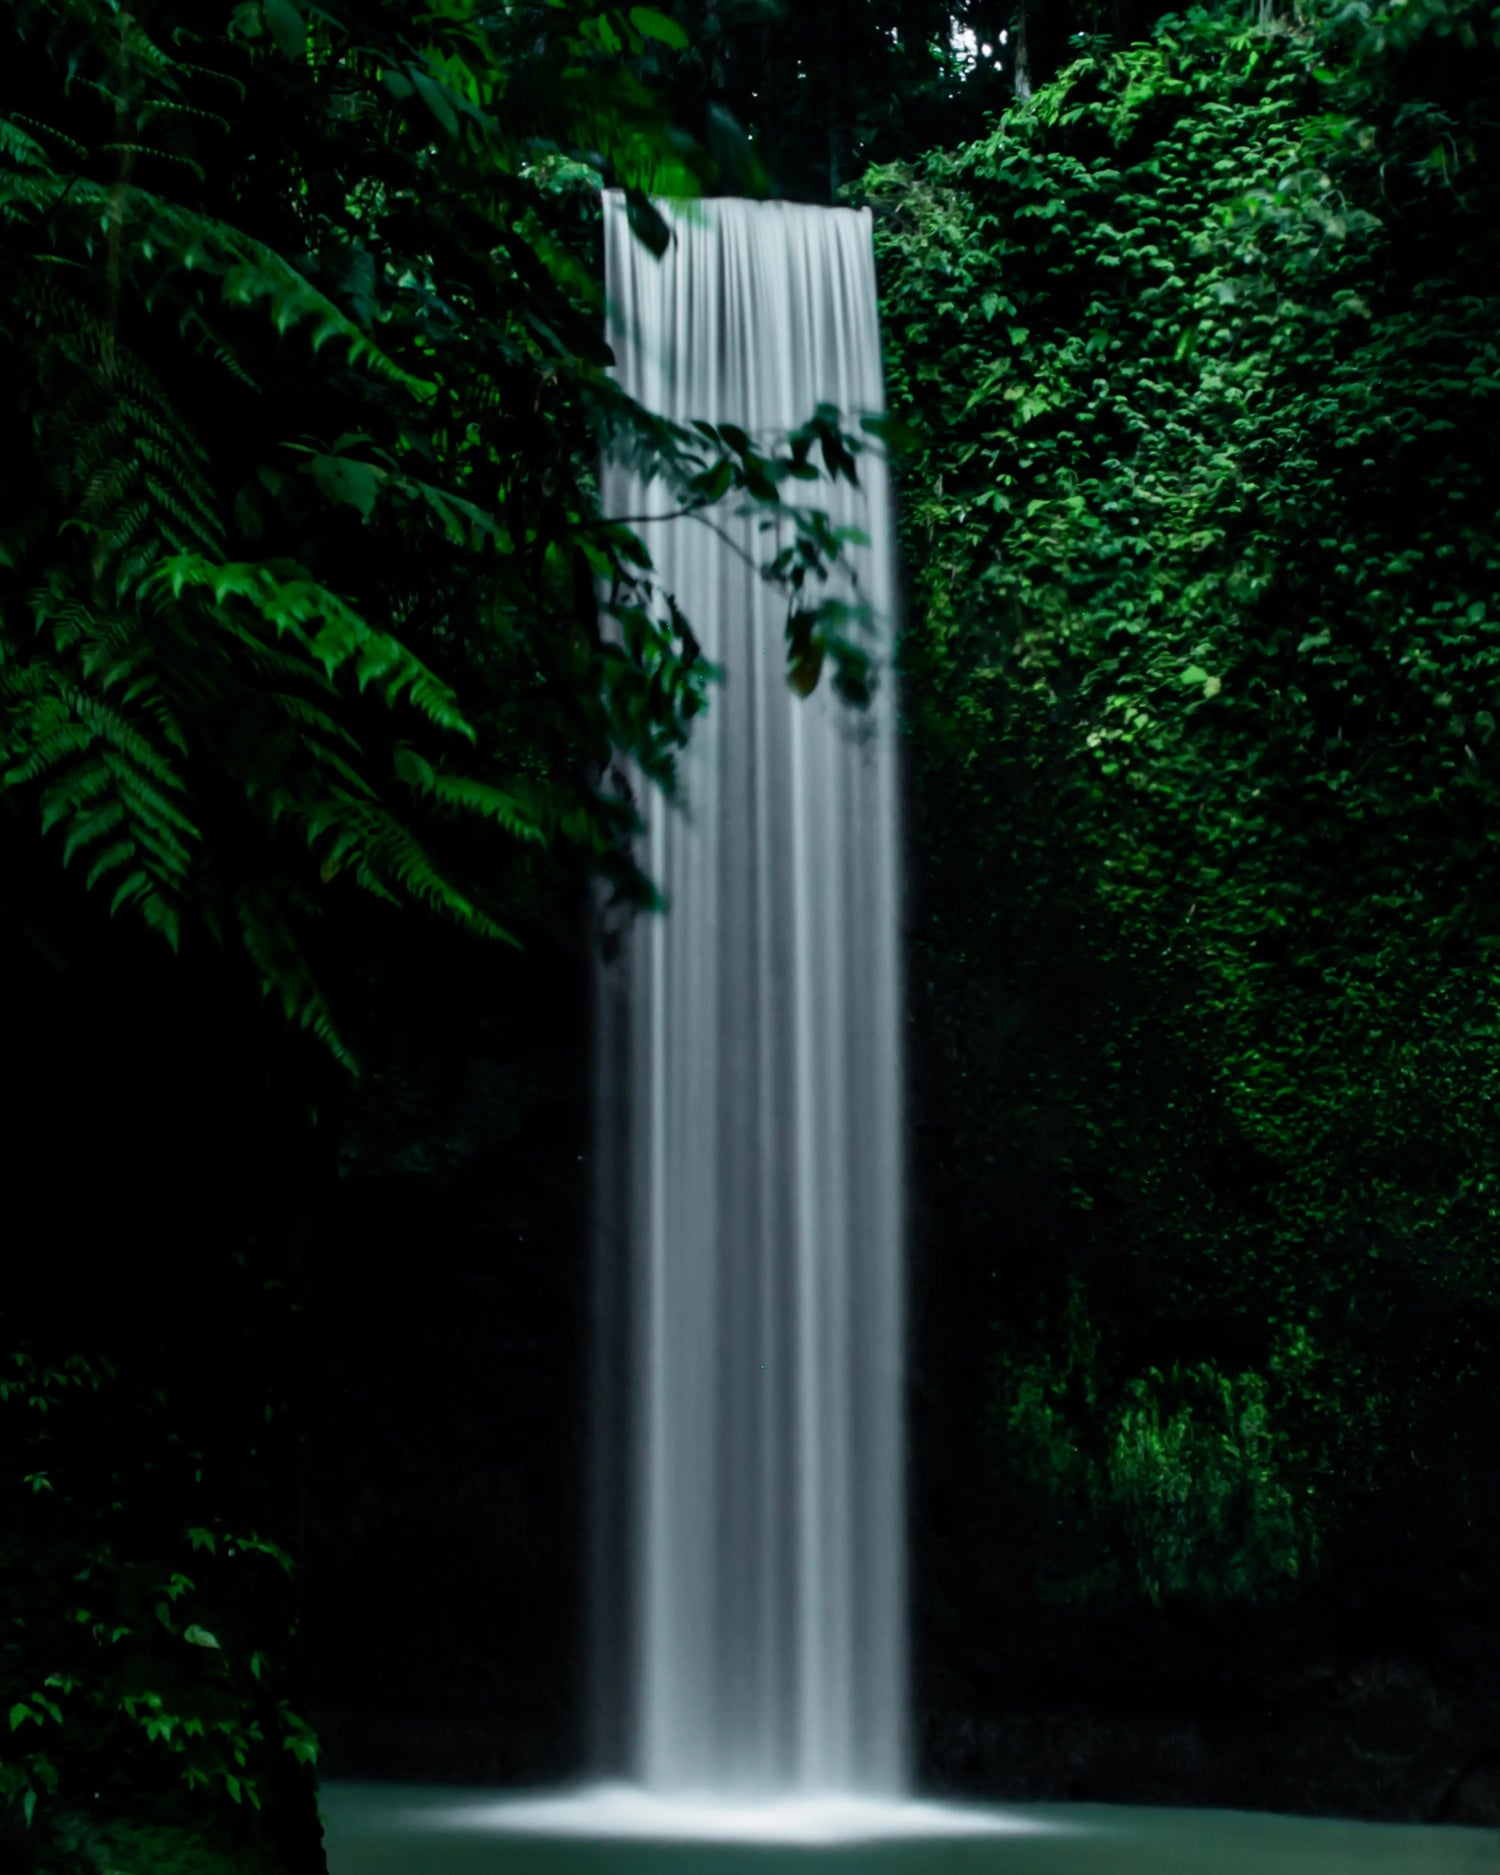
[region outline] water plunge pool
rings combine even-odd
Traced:
[[[1233,1812],[1074,1804],[991,1806],[833,1799],[744,1806],[659,1800],[624,1784],[531,1794],[335,1781],[319,1788],[330,1875],[764,1875],[785,1870],[815,1875],[1126,1875],[1500,1875],[1500,1831],[1406,1826]]]

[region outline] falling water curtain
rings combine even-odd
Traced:
[[[600,986],[600,1241],[618,1361],[599,1392],[612,1458],[601,1462],[602,1509],[614,1528],[597,1608],[602,1652],[625,1667],[613,1736],[627,1770],[658,1790],[899,1790],[905,1779],[906,1678],[902,1402],[902,1232],[895,715],[888,652],[895,600],[886,465],[874,450],[861,456],[861,488],[809,483],[807,497],[870,539],[849,557],[847,595],[868,600],[882,628],[874,703],[856,711],[823,683],[804,701],[787,686],[784,600],[755,571],[775,550],[754,516],[641,523],[657,571],[723,675],[682,763],[680,804],[643,789],[642,864],[666,895],[668,912],[637,919]],[[869,216],[782,203],[664,204],[674,244],[658,262],[630,232],[622,196],[605,199],[609,334],[621,383],[645,404],[673,418],[736,422],[764,444],[831,402],[849,426],[884,404]],[[672,494],[607,461],[601,484],[608,513],[666,514]]]

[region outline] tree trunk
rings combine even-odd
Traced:
[[[1023,2],[1017,17],[1014,66],[1014,85],[1015,95],[1018,100],[1024,101],[1032,95],[1033,88],[1031,78],[1028,48],[1027,23],[1029,7]]]

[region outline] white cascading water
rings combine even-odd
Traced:
[[[642,866],[667,898],[667,913],[637,917],[601,985],[602,1219],[626,1380],[603,1406],[616,1423],[604,1448],[600,1496],[618,1501],[614,1599],[601,1602],[604,1644],[620,1664],[618,1768],[656,1794],[757,1800],[825,1792],[895,1797],[906,1785],[906,1651],[897,790],[890,638],[895,594],[887,466],[873,447],[858,456],[861,485],[787,484],[872,543],[844,551],[878,622],[876,699],[866,712],[840,702],[826,673],[812,698],[797,697],[786,679],[785,600],[754,571],[782,541],[716,509],[726,540],[696,519],[636,523],[657,572],[723,673],[681,762],[681,803],[643,788]],[[646,406],[671,418],[735,422],[763,444],[832,403],[849,429],[884,405],[870,217],[867,212],[724,199],[662,208],[675,238],[660,260],[629,229],[622,194],[604,197],[609,335],[621,384]],[[664,515],[671,492],[608,463],[602,476],[605,514]]]
[[[565,1790],[407,1807],[412,1828],[488,1835],[815,1844],[1066,1834],[1057,1824],[918,1799],[908,1794],[897,800],[892,634],[895,596],[889,478],[874,448],[859,455],[860,484],[790,483],[837,524],[865,530],[834,591],[868,600],[879,623],[876,702],[863,713],[839,702],[828,678],[804,701],[787,685],[783,600],[754,570],[786,543],[748,516],[635,522],[661,580],[724,675],[682,758],[679,804],[642,785],[642,862],[670,908],[636,918],[598,980],[596,1548],[593,1650],[599,1695],[590,1782]],[[848,431],[884,403],[869,215],[733,200],[659,205],[676,237],[660,262],[631,234],[620,194],[604,194],[609,335],[620,381],[645,406],[672,418],[736,423],[766,444],[832,403]],[[668,490],[606,462],[600,481],[607,516],[662,515],[675,505]]]

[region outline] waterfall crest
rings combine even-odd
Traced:
[[[608,1532],[598,1639],[614,1662],[619,1769],[660,1793],[900,1792],[906,1784],[906,1649],[897,791],[889,639],[895,592],[886,466],[873,449],[859,456],[861,489],[809,482],[806,499],[871,538],[852,552],[851,573],[881,620],[875,702],[852,711],[823,682],[809,700],[786,682],[785,601],[752,570],[779,545],[750,518],[715,516],[728,540],[692,518],[638,524],[660,578],[724,673],[681,761],[681,803],[643,789],[642,866],[667,897],[668,913],[639,917],[600,983],[602,1304],[618,1337],[619,1371],[602,1381],[601,1514]],[[758,440],[836,404],[848,428],[884,402],[869,212],[726,200],[662,208],[675,240],[659,261],[629,231],[622,194],[605,193],[608,334],[623,387],[667,417],[737,423]],[[602,471],[606,515],[664,515],[671,494],[608,462]]]

